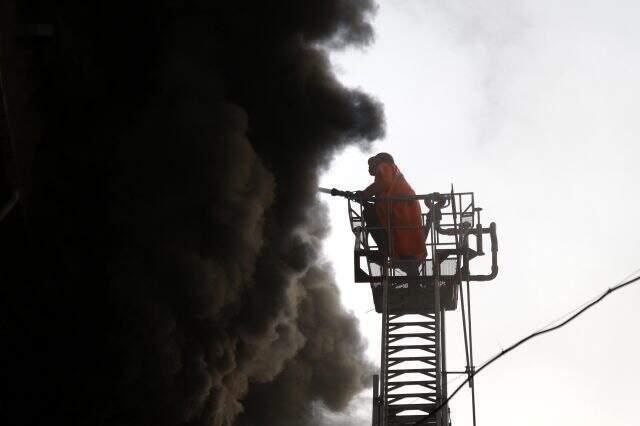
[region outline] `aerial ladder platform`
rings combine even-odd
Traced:
[[[381,336],[380,373],[373,380],[372,426],[400,425],[424,425],[447,426],[451,424],[447,398],[447,376],[451,374],[465,374],[470,377],[474,373],[469,282],[488,282],[498,275],[497,255],[498,247],[495,222],[484,228],[481,222],[481,208],[477,207],[473,192],[454,192],[452,187],[451,192],[366,200],[358,199],[355,193],[335,190],[322,190],[331,194],[346,197],[351,228],[355,238],[354,249],[354,279],[356,283],[369,283],[376,311],[382,314]],[[425,240],[426,256],[422,259],[407,259],[395,258],[389,254],[392,250],[383,249],[379,241],[387,236],[386,246],[393,247],[394,223],[390,212],[386,222],[386,229],[370,219],[374,203],[389,203],[385,211],[392,212],[393,203],[415,201],[420,202]],[[464,371],[448,370],[446,357],[445,312],[457,310],[459,304],[461,308],[466,364]],[[471,273],[471,263],[486,254],[490,255],[490,270],[485,274]],[[475,426],[475,395],[473,378],[469,381],[472,395],[473,421]],[[464,288],[466,283],[466,304]]]

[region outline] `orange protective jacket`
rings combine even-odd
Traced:
[[[377,215],[382,226],[387,229],[389,217],[391,219],[392,237],[390,242],[391,248],[391,254],[394,258],[409,257],[414,257],[420,260],[426,256],[425,231],[422,225],[420,202],[416,200],[408,201],[388,201],[385,197],[408,196],[414,196],[415,192],[407,182],[397,166],[387,163],[380,163],[376,169],[375,182],[363,192],[363,197],[368,198],[375,195],[376,199],[375,205]],[[386,211],[389,205],[392,212]]]

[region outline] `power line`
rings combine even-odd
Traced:
[[[567,318],[573,314],[589,304],[598,298],[599,296],[598,296],[586,301],[579,306],[555,319],[547,323],[543,326],[537,330],[543,330]],[[618,281],[618,283],[621,283],[639,274],[640,272],[640,267],[634,271],[628,274]]]
[[[459,385],[453,393],[424,419],[414,424],[419,425],[423,424],[428,420],[434,417],[460,390],[460,389],[483,370],[497,360],[519,346],[537,336],[557,330],[570,322],[592,307],[600,302],[610,294],[635,282],[640,280],[640,276],[621,283],[609,289],[568,318],[562,322],[552,327],[537,331],[520,340],[502,351],[493,357],[465,379],[463,383]]]

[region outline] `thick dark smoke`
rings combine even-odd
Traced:
[[[43,48],[40,105],[48,140],[38,149],[34,169],[33,230],[39,242],[42,290],[34,289],[44,301],[41,322],[48,325],[36,375],[49,383],[26,416],[34,422],[103,425],[292,425],[319,424],[310,414],[315,403],[340,411],[370,380],[356,319],[341,306],[329,266],[319,263],[319,245],[327,230],[327,217],[316,196],[318,173],[343,146],[378,139],[383,133],[382,107],[364,93],[343,87],[333,75],[325,48],[368,43],[373,35],[368,21],[374,10],[371,0],[277,1],[158,1],[148,7],[140,2],[69,0],[55,3],[33,2],[23,10],[56,25],[55,41]]]

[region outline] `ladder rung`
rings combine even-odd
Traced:
[[[426,318],[434,318],[436,314],[432,313],[417,313],[418,316]],[[404,314],[389,314],[389,318],[391,319],[395,319],[400,318],[404,316]]]
[[[402,390],[406,387],[411,386],[417,386],[420,388],[414,391],[416,392],[435,396],[436,386],[435,382],[426,382],[422,383],[412,382],[408,382],[403,384],[398,384],[388,383],[387,386],[389,392],[394,391]],[[393,397],[398,394],[389,393],[388,396]]]
[[[400,399],[417,397],[427,399],[430,397],[435,398],[435,395],[436,396],[434,392],[430,392],[424,391],[426,392],[419,392],[401,393],[397,393],[393,394],[388,392],[387,397],[388,399],[393,398],[396,400]]]
[[[425,386],[429,387],[431,385],[435,385],[437,381],[433,380],[419,380],[417,381],[388,381],[387,383],[388,387],[394,386],[393,387],[395,388],[412,385],[416,385]],[[388,395],[392,396],[391,394]]]
[[[388,407],[390,412],[396,412],[408,410],[418,410],[429,411],[434,409],[437,405],[434,403],[417,403],[415,404],[389,404]]]
[[[417,343],[412,343],[415,344],[435,344],[435,335],[430,335],[432,336],[420,337],[420,338],[424,340]],[[389,336],[387,343],[389,345],[392,343],[397,343],[403,338],[392,338],[392,336]],[[405,344],[400,343],[396,346],[405,346]],[[411,343],[407,343],[408,346]]]
[[[390,322],[387,324],[391,327],[393,326],[396,328],[408,326],[420,326],[424,327],[435,328],[435,323],[431,321],[422,321],[418,322]]]
[[[405,333],[389,334],[388,336],[390,339],[393,338],[397,339],[413,337],[418,338],[425,338],[435,336],[435,333],[432,333],[424,332],[422,333]]]
[[[418,349],[423,350],[433,350],[435,349],[435,345],[431,344],[415,344],[413,345],[391,345],[387,346],[389,352],[393,350],[397,352],[401,350]]]
[[[433,361],[435,360],[435,356],[409,356],[405,357],[388,357],[387,359],[389,362],[394,361],[398,362],[409,361]]]
[[[435,373],[435,368],[422,368],[424,369],[416,368],[413,368],[409,369],[391,369],[387,370],[387,374],[392,377],[398,376],[403,374],[412,373],[420,373],[428,375],[431,374]]]

